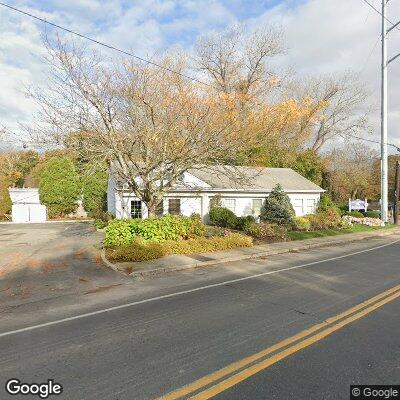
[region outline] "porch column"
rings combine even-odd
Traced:
[[[210,199],[208,195],[209,194],[202,194],[201,197],[201,214],[202,220],[204,223],[208,223],[209,221],[209,209]]]

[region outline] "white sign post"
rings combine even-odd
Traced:
[[[357,199],[355,200],[349,199],[349,211],[356,210],[362,210],[367,211],[368,207],[368,204],[367,199],[363,200]]]

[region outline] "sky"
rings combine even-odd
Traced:
[[[369,139],[379,140],[380,112],[380,16],[361,0],[154,0],[4,0],[8,4],[79,32],[144,57],[152,57],[173,46],[181,46],[190,50],[198,36],[214,30],[218,31],[238,22],[245,24],[252,28],[262,25],[274,24],[282,27],[285,33],[286,54],[277,58],[274,65],[279,69],[295,71],[297,76],[321,75],[353,70],[358,73],[370,94],[369,102],[375,108],[370,118],[373,129]],[[19,123],[28,124],[35,111],[35,105],[24,94],[24,87],[31,85],[46,85],[46,69],[40,57],[44,52],[40,36],[46,28],[44,24],[21,15],[0,6],[0,122],[22,138]],[[400,57],[389,66],[389,141],[400,146]],[[400,30],[394,29],[389,36],[389,58],[400,52]],[[390,0],[388,7],[388,18],[393,22],[400,21],[400,0]],[[376,8],[380,9],[380,0],[369,0]]]

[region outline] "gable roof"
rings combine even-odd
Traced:
[[[325,192],[323,189],[309,180],[290,168],[268,168],[240,166],[208,166],[206,167],[198,167],[189,169],[188,173],[192,175],[211,186],[212,189],[231,190],[257,190],[270,191],[279,183],[285,191],[308,191]],[[233,178],[235,176],[238,178]]]

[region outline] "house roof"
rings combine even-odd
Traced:
[[[212,187],[212,189],[231,190],[263,190],[270,191],[279,183],[285,191],[310,191],[323,192],[324,190],[320,187],[290,168],[269,168],[238,166],[209,166],[205,167],[198,167],[187,170],[189,173]]]

